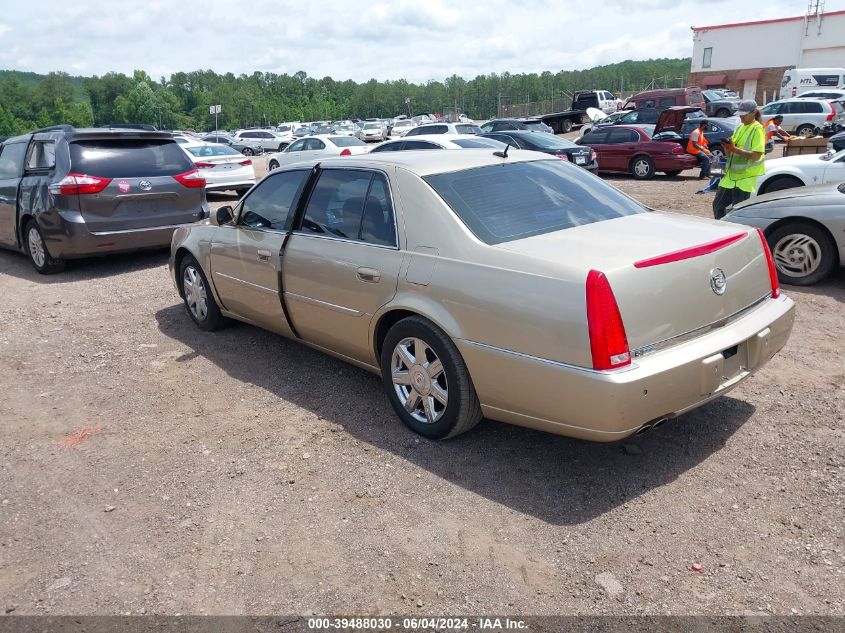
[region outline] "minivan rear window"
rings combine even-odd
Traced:
[[[615,218],[646,212],[646,208],[581,168],[555,160],[540,160],[531,162],[508,163],[427,176],[423,178],[452,209],[464,223],[480,240],[492,245]]]
[[[180,174],[194,169],[193,162],[174,140],[130,139],[95,139],[74,141],[69,144],[72,171],[105,178],[170,176]]]

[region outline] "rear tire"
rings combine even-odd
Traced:
[[[247,147],[242,150],[242,154],[245,156],[253,156],[254,154],[253,150],[252,149]]]
[[[190,317],[201,330],[208,331],[215,331],[225,326],[228,320],[223,317],[212,293],[206,277],[200,266],[194,257],[187,254],[180,263],[179,270],[179,280],[185,306]]]
[[[279,168],[279,163],[272,159],[269,163],[268,167],[270,171],[272,171]]]
[[[65,269],[65,262],[63,259],[53,258],[50,254],[45,241],[36,221],[31,218],[27,223],[24,230],[23,237],[24,250],[35,270],[41,274],[53,274],[61,272]]]
[[[561,122],[560,127],[563,133],[567,133],[571,131],[573,126],[572,121],[568,119],[565,119]]]
[[[722,118],[726,118],[730,116],[730,112],[729,110],[724,108],[720,108],[715,114],[716,117]]]
[[[809,137],[814,136],[816,132],[816,127],[808,124],[804,124],[799,126],[796,130],[796,135],[806,138]]]
[[[482,416],[480,404],[467,368],[457,348],[447,334],[423,317],[413,316],[399,321],[388,332],[383,342],[380,361],[384,388],[396,413],[411,430],[430,439],[447,439],[468,431],[480,421]]]
[[[638,156],[631,159],[630,172],[636,179],[645,180],[653,178],[655,174],[655,167],[653,162],[648,156]]]
[[[780,176],[767,181],[760,189],[760,194],[769,193],[786,189],[804,186],[803,182],[796,178],[788,176]]]
[[[804,286],[817,283],[831,274],[837,263],[836,248],[830,236],[822,229],[810,223],[797,221],[782,225],[774,230],[766,237],[775,262],[779,281],[785,284]]]
[[[288,143],[281,143],[278,148],[279,153],[280,152],[284,150],[288,145]]]

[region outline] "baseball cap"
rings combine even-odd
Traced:
[[[741,116],[749,114],[754,111],[758,108],[757,103],[753,100],[744,100],[739,103],[737,111],[735,113],[736,116]]]

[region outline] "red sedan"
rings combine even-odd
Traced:
[[[599,171],[624,172],[632,174],[636,179],[651,179],[659,170],[670,176],[675,176],[684,170],[696,167],[698,163],[695,157],[685,152],[684,146],[675,141],[652,141],[653,125],[615,125],[592,130],[576,142],[590,147],[596,152],[598,159]]]

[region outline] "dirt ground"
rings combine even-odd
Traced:
[[[0,429],[0,612],[19,614],[538,614],[845,614],[845,273],[811,289],[785,288],[797,304],[797,323],[787,347],[759,373],[726,396],[635,440],[617,444],[593,444],[486,421],[464,436],[438,444],[408,432],[393,413],[376,377],[278,336],[241,324],[211,335],[193,327],[167,274],[166,251],[72,262],[64,275],[40,277],[18,253],[0,252]],[[707,216],[711,199],[693,173],[645,182],[610,176],[611,183],[653,207]],[[234,196],[216,195],[213,207],[235,200]]]

